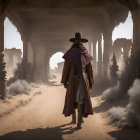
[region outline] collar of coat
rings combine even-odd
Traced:
[[[71,47],[64,55],[62,58],[63,58],[67,61],[76,65],[81,68],[86,66],[88,64],[93,60],[93,58],[89,52],[87,50],[82,43],[74,43]]]

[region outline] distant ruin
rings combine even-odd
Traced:
[[[5,49],[4,52],[6,64],[6,68],[9,74],[10,72],[13,73],[13,71],[16,67],[18,63],[21,63],[22,57],[22,53],[20,49],[13,48],[11,49]],[[9,77],[10,76],[6,77],[9,78]]]

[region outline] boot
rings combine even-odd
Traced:
[[[77,129],[81,129],[82,128],[81,124],[82,122],[82,118],[78,118]]]
[[[71,123],[74,124],[76,124],[76,112],[75,110],[73,115],[72,113],[72,119]]]
[[[83,117],[82,119],[83,111],[83,104],[79,104],[78,107],[78,118],[77,129],[81,129],[82,128],[81,124],[83,123]]]

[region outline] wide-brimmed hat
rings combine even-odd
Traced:
[[[75,33],[75,38],[72,38],[68,41],[73,42],[78,41],[84,43],[88,42],[88,40],[83,38],[81,38],[81,34],[78,32]]]

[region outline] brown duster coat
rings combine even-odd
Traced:
[[[75,68],[76,68],[74,64],[69,62],[65,60],[63,69],[61,83],[67,83],[68,81],[68,87],[66,91],[65,103],[64,106],[63,113],[65,116],[69,116],[74,113],[75,108],[76,108],[74,100],[75,96],[75,75],[74,77],[75,72]],[[90,93],[90,87],[92,86],[93,82],[93,71],[91,63],[90,63],[86,65],[86,73],[83,73],[84,82],[85,94],[85,99],[84,108],[83,117],[87,117],[88,115],[93,114],[92,103],[91,104]]]

